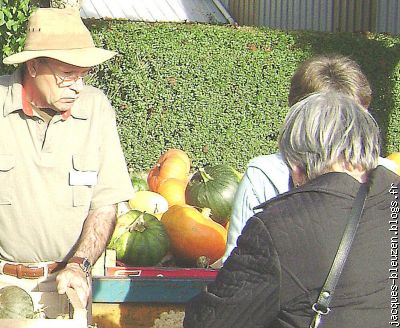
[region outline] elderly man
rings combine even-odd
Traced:
[[[116,215],[116,204],[132,197],[133,192],[116,127],[115,113],[105,95],[100,90],[84,85],[84,78],[92,67],[111,58],[117,53],[96,47],[88,30],[83,23],[77,10],[42,8],[36,10],[29,18],[26,43],[23,51],[3,59],[4,64],[21,64],[13,75],[0,77],[0,99],[1,103],[0,134],[0,285],[18,285],[26,289],[40,291],[56,286],[61,295],[69,287],[75,289],[83,304],[87,303],[91,291],[90,276],[91,266],[102,253],[115,225]]]

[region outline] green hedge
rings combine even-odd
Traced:
[[[350,56],[359,62],[372,84],[374,95],[371,111],[381,126],[384,143],[382,155],[400,149],[400,72],[400,38],[381,34],[333,34],[310,32],[285,32],[260,28],[194,24],[158,23],[154,24],[119,21],[86,21],[98,45],[119,51],[120,55],[97,68],[88,82],[105,90],[116,110],[119,130],[128,165],[134,170],[145,171],[152,167],[162,152],[169,148],[179,148],[185,150],[192,159],[194,167],[208,164],[227,163],[243,171],[249,159],[260,154],[267,154],[277,151],[276,141],[280,127],[287,112],[287,97],[290,78],[299,62],[315,54],[335,52]]]
[[[152,166],[160,154],[168,148],[175,147],[185,150],[193,160],[194,167],[205,164],[228,163],[243,171],[249,159],[260,154],[268,154],[277,150],[276,141],[280,127],[287,111],[287,97],[290,78],[299,62],[315,54],[335,52],[350,56],[361,64],[375,91],[371,110],[381,126],[384,143],[383,155],[400,148],[399,130],[400,90],[400,38],[386,35],[362,34],[333,34],[310,32],[285,32],[259,28],[203,25],[199,24],[139,23],[97,21],[89,24],[97,43],[108,48],[118,50],[121,56],[103,65],[97,74],[100,78],[94,83],[107,92],[117,110],[120,134],[129,166],[137,170],[146,170]]]
[[[25,40],[26,23],[32,9],[29,0],[0,0],[0,47],[3,58],[21,50],[23,47]],[[11,72],[12,67],[4,65],[1,61],[0,66],[0,71],[7,73]]]
[[[286,111],[288,80],[295,67],[297,61],[303,54],[295,49],[293,39],[289,36],[282,37],[279,33],[265,33],[252,29],[235,29],[219,26],[163,24],[120,23],[111,23],[105,28],[93,28],[97,42],[109,48],[117,49],[121,56],[103,66],[96,84],[107,92],[118,111],[118,121],[127,160],[134,169],[149,169],[164,150],[174,147],[184,149],[193,160],[194,166],[225,162],[242,169],[249,158],[262,152],[275,151],[277,133]]]

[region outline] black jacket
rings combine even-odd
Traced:
[[[346,173],[328,173],[304,185],[265,203],[263,211],[250,219],[238,240],[238,246],[227,260],[218,275],[215,282],[208,287],[208,291],[199,294],[186,305],[184,328],[205,327],[210,328],[309,327],[313,313],[311,309],[325,280],[337,250],[355,196],[360,184]],[[358,230],[331,304],[331,312],[323,321],[322,328],[357,328],[379,328],[392,326],[390,322],[399,322],[398,311],[393,310],[393,302],[398,304],[397,277],[397,217],[400,204],[396,194],[399,190],[400,177],[380,166],[370,174],[371,186]]]

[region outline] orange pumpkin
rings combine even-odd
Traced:
[[[187,166],[185,162],[177,157],[173,157],[175,158],[170,158],[158,163],[150,170],[147,181],[150,189],[152,191],[158,192],[158,189],[161,183],[165,180],[171,178],[182,180],[188,180],[188,175]]]
[[[169,178],[162,181],[158,187],[157,192],[165,198],[168,202],[168,206],[178,205],[182,205],[186,204],[185,196],[185,192],[188,180],[182,180],[174,178]]]
[[[162,215],[161,220],[163,222],[171,241],[171,251],[178,260],[194,263],[200,256],[206,256],[212,263],[222,257],[225,251],[227,239],[227,232],[225,228],[208,217],[210,211],[206,209],[202,213],[192,206],[186,205],[175,205],[171,207]]]
[[[163,181],[169,178],[173,178],[182,180],[187,181],[190,169],[190,160],[186,154],[182,151],[176,149],[172,149],[163,154],[159,159],[154,167],[149,172],[147,180],[150,190],[157,192],[160,185]]]
[[[183,151],[179,149],[169,149],[160,157],[160,161],[164,161],[168,159],[176,157],[179,158],[185,162],[186,162],[187,167],[187,171],[188,173],[191,167],[191,163],[190,159],[187,154]]]

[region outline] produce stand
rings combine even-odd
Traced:
[[[213,269],[149,267],[133,267],[117,266],[112,251],[107,251],[105,258],[101,259],[96,263],[93,274],[93,305],[92,309],[93,321],[101,328],[116,328],[141,327],[151,328],[155,319],[159,317],[161,313],[171,311],[183,311],[184,303],[196,295],[215,279],[218,271]]]

